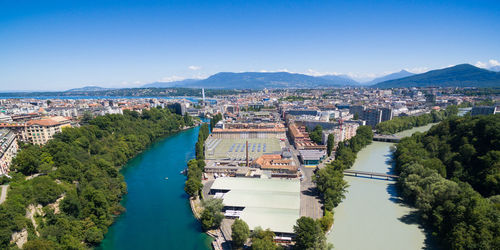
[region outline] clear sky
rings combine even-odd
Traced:
[[[364,78],[405,69],[420,71],[463,63],[494,65],[500,60],[500,1],[461,1],[457,0],[439,1],[240,1],[145,1],[110,1],[74,0],[50,1],[0,0],[0,90],[61,90],[89,85],[108,87],[133,87],[150,82],[205,77],[221,71],[285,71],[313,74],[342,73]]]

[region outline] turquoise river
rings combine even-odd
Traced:
[[[194,145],[197,139],[199,126],[162,139],[141,154],[134,158],[123,168],[122,172],[128,187],[128,194],[124,197],[122,204],[127,211],[118,217],[107,233],[99,249],[210,249],[211,238],[202,232],[200,225],[193,216],[190,208],[188,198],[183,189],[186,177],[179,173],[184,169],[188,160],[194,158]]]

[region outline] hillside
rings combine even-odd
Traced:
[[[426,87],[430,86],[445,87],[496,87],[500,86],[500,73],[487,70],[476,67],[469,64],[462,64],[443,69],[434,70],[424,73],[398,79],[386,81],[374,85],[371,87],[378,88],[411,87]]]
[[[489,69],[489,70],[497,72],[500,72],[500,66],[494,66],[490,68]]]
[[[414,73],[409,72],[405,70],[401,70],[401,71],[390,74],[380,77],[374,79],[366,83],[366,85],[370,85],[375,84],[386,81],[398,79],[414,75]]]
[[[65,92],[73,92],[90,91],[97,91],[110,90],[110,88],[105,88],[97,86],[84,86],[86,87],[76,88],[70,89]]]
[[[356,86],[354,85],[359,85],[360,83],[351,78],[347,75],[323,75],[325,76],[320,76],[320,78],[336,81],[343,83],[346,85],[351,85]]]
[[[143,88],[167,88],[181,86],[199,81],[200,80],[192,79],[186,79],[184,80],[168,82],[155,82],[146,84],[141,87]]]
[[[284,72],[246,72],[242,73],[223,72],[210,76],[209,78],[184,85],[182,87],[198,87],[212,88],[235,89],[252,89],[275,88],[305,88],[328,87],[339,87],[352,84],[352,80],[342,78],[334,79],[327,79],[300,74],[296,74]]]

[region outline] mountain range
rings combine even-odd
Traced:
[[[432,70],[424,73],[387,81],[381,82],[371,86],[377,88],[413,87],[427,87],[431,86],[442,87],[500,87],[500,73],[476,67],[469,64],[462,64],[442,69]]]
[[[168,83],[170,87],[206,88],[235,89],[239,89],[288,88],[309,88],[350,86],[357,84],[357,82],[353,80],[337,76],[329,76],[317,77],[301,74],[282,72],[245,72],[241,73],[225,72],[221,72],[202,80],[196,80],[190,79],[178,82]],[[154,86],[166,86],[156,82]],[[144,86],[153,86],[149,84]]]
[[[179,81],[169,82],[154,82],[142,86],[142,88],[169,88],[173,87],[219,89],[261,89],[265,88],[276,89],[295,88],[293,89],[308,88],[343,87],[349,86],[356,87],[391,88],[398,87],[426,87],[430,86],[447,87],[500,87],[500,66],[493,67],[488,70],[476,67],[469,64],[461,64],[455,66],[442,69],[433,70],[420,74],[416,74],[403,70],[374,79],[369,82],[360,83],[345,75],[333,75],[313,76],[302,74],[283,72],[245,72],[241,73],[227,72],[223,72],[215,74],[205,79],[187,79]],[[95,86],[90,86],[82,88],[70,89],[69,92],[73,92],[109,90],[109,88],[103,88]]]

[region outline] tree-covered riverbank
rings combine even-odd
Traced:
[[[446,248],[453,249],[500,249],[500,200],[499,196],[500,170],[500,115],[489,115],[491,116],[465,117],[448,119],[435,126],[425,134],[417,133],[410,137],[402,139],[398,145],[395,154],[397,170],[400,174],[399,184],[404,198],[419,209],[422,218],[432,226],[435,235],[439,237]]]
[[[7,248],[14,246],[10,243],[12,233],[26,231],[28,241],[23,247],[29,249],[36,249],[44,247],[48,249],[83,249],[97,245],[102,239],[108,228],[113,222],[115,216],[124,210],[119,203],[126,190],[126,184],[118,170],[131,158],[148,147],[153,142],[159,138],[179,131],[185,126],[193,125],[190,117],[176,115],[165,109],[154,109],[142,111],[142,113],[125,111],[123,115],[107,115],[90,120],[88,124],[78,128],[66,129],[43,147],[25,145],[14,161],[13,168],[18,172],[12,174],[11,188],[7,201],[0,206],[0,247]],[[41,207],[32,219],[25,218],[26,210],[30,204]],[[26,180],[26,176],[40,173],[45,175]]]
[[[376,125],[375,130],[380,134],[392,134],[406,130],[416,127],[423,126],[432,123],[436,123],[441,121],[449,117],[456,115],[458,112],[457,106],[449,106],[444,110],[438,111],[434,110],[427,114],[423,114],[418,116],[399,116],[394,118],[394,119],[382,122]]]

